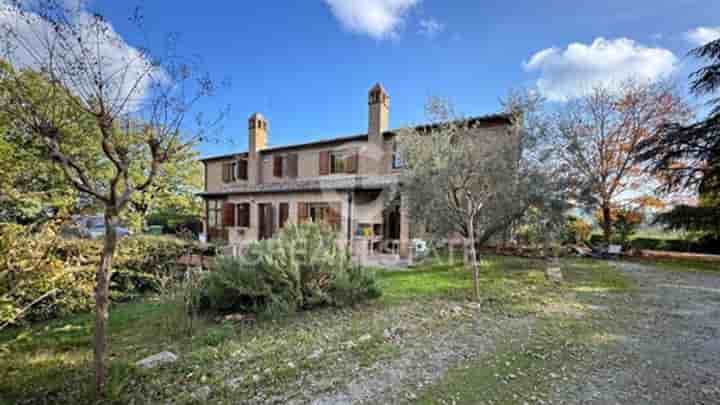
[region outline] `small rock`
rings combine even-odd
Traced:
[[[316,360],[317,359],[322,355],[323,351],[322,349],[317,349],[319,350],[316,350],[308,356],[308,359],[312,360]]]
[[[150,369],[160,365],[174,362],[178,359],[176,355],[167,351],[166,351],[150,356],[141,360],[136,363],[136,366],[143,368]]]
[[[228,314],[230,315],[226,315],[223,319],[226,321],[231,321],[229,322],[237,321],[241,321],[246,317],[242,314]]]
[[[545,273],[548,279],[553,282],[560,283],[563,281],[563,277],[562,272],[560,267],[551,266],[546,269]]]
[[[358,339],[358,342],[364,342],[368,341],[372,339],[372,336],[370,334],[366,334],[362,336]]]
[[[204,386],[192,393],[192,397],[195,399],[201,400],[205,400],[210,396],[211,392],[211,388],[208,386]]]
[[[233,379],[227,380],[225,384],[230,388],[233,389],[240,385],[241,384],[243,380],[242,377],[238,377]]]

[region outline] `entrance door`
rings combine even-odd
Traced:
[[[258,204],[258,212],[259,216],[258,220],[259,228],[259,240],[268,239],[272,238],[274,231],[274,212],[273,205],[268,203],[264,203],[262,204]]]
[[[395,206],[388,211],[386,215],[385,238],[391,240],[400,240],[400,213],[399,206]]]

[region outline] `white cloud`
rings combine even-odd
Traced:
[[[566,49],[550,48],[539,51],[532,56],[529,61],[524,63],[524,68],[530,72],[539,72],[539,77],[536,83],[539,91],[551,101],[564,101],[579,96],[590,88],[597,85],[608,86],[632,78],[642,80],[656,80],[675,72],[677,57],[668,49],[647,47],[626,38],[608,40],[601,37],[594,40],[592,44],[570,43]]]
[[[720,39],[720,26],[716,27],[698,27],[686,32],[685,34],[685,38],[692,43],[698,46],[701,46],[718,39]]]
[[[334,15],[345,29],[351,32],[368,35],[378,40],[398,37],[398,31],[403,24],[409,10],[418,4],[421,0],[324,0]]]
[[[445,30],[445,25],[432,18],[424,19],[419,21],[420,28],[419,33],[426,36],[431,38],[434,37]]]
[[[0,56],[8,61],[17,69],[30,69],[44,71],[49,71],[50,52],[51,48],[55,53],[52,71],[59,73],[61,81],[84,100],[89,100],[93,91],[88,72],[90,66],[101,71],[106,82],[105,97],[117,106],[127,99],[124,110],[129,111],[139,106],[155,80],[167,80],[165,72],[152,66],[143,52],[127,43],[108,21],[97,20],[85,7],[86,2],[79,0],[65,0],[58,4],[67,8],[66,13],[71,28],[53,29],[50,23],[38,14],[46,2],[27,0],[23,2],[21,10],[10,4],[0,0],[0,34],[4,40],[0,46]],[[83,39],[82,46],[75,40],[73,34],[79,34]]]

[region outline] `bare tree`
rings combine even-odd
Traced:
[[[575,198],[591,210],[599,209],[602,214],[601,224],[606,242],[610,240],[612,229],[611,211],[613,207],[635,190],[640,190],[653,180],[647,176],[637,158],[641,143],[652,136],[667,123],[687,120],[690,115],[690,110],[671,84],[666,82],[646,83],[627,81],[614,88],[604,87],[595,87],[586,95],[565,104],[547,119],[549,136],[555,143],[556,157],[573,179]]]
[[[204,138],[212,124],[192,111],[199,101],[212,94],[215,89],[212,81],[198,73],[193,63],[175,55],[173,45],[165,56],[158,56],[143,48],[133,48],[126,44],[101,15],[90,13],[81,1],[72,6],[56,0],[37,0],[32,2],[10,1],[2,6],[3,19],[0,28],[0,46],[9,65],[3,65],[0,87],[4,98],[0,103],[0,112],[12,118],[15,126],[41,141],[47,158],[57,163],[72,187],[97,201],[104,208],[105,234],[101,260],[96,273],[96,312],[94,348],[97,394],[101,395],[105,379],[104,362],[109,301],[109,287],[113,258],[118,241],[117,228],[120,216],[134,196],[145,192],[153,186],[163,164]],[[76,153],[77,148],[68,146],[86,145],[90,153]],[[142,19],[137,10],[132,19],[142,28]]]

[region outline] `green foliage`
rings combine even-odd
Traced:
[[[673,238],[631,237],[626,245],[630,248],[640,250],[653,250],[710,254],[720,254],[720,241],[711,235],[707,235],[699,238],[685,239]],[[590,239],[590,244],[594,245],[601,244],[603,236],[595,234]]]
[[[230,339],[235,336],[235,332],[232,326],[228,324],[226,324],[219,327],[208,330],[207,334],[203,337],[203,343],[208,346],[216,347],[219,346]]]
[[[641,212],[631,209],[618,209],[612,217],[612,223],[614,232],[614,236],[619,243],[626,246],[630,238],[636,231],[643,221],[643,216]]]
[[[78,239],[66,239],[58,236],[56,232],[58,226],[53,222],[38,229],[14,224],[0,224],[0,325],[46,320],[90,310],[94,304],[95,271],[99,262],[102,245],[101,241]],[[111,295],[115,301],[131,299],[143,293],[159,291],[163,285],[181,278],[183,273],[176,263],[178,258],[188,252],[194,253],[195,245],[179,239],[160,237],[138,236],[122,239],[115,257],[116,272],[111,277]]]
[[[288,225],[275,239],[256,242],[250,245],[240,259],[226,258],[219,259],[214,269],[201,282],[199,292],[202,309],[223,312],[239,311],[255,313],[261,316],[274,317],[322,305],[346,306],[362,300],[379,296],[380,291],[375,282],[374,273],[353,264],[347,252],[337,246],[335,233],[331,229],[319,224]]]
[[[714,199],[709,199],[707,203],[703,202],[700,206],[676,205],[672,210],[660,214],[655,218],[654,223],[664,225],[667,229],[674,230],[686,230],[700,232],[707,232],[720,237],[720,204]]]

